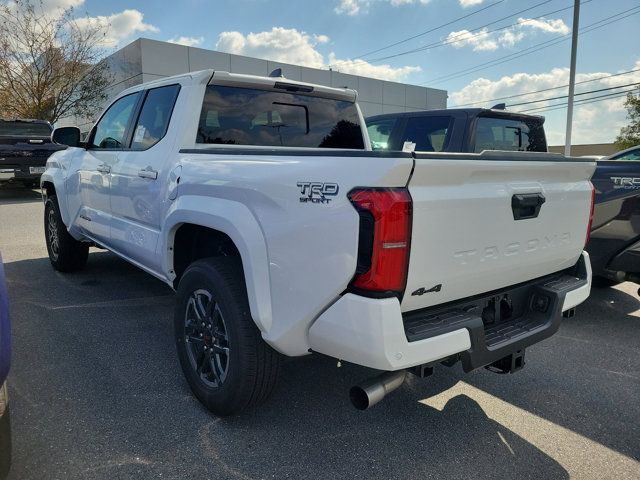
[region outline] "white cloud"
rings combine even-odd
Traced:
[[[361,4],[364,3],[360,0],[340,0],[338,4],[334,9],[334,12],[338,14],[344,14],[352,16],[357,14],[360,12]]]
[[[333,11],[338,14],[345,14],[351,16],[366,12],[373,0],[339,0]],[[413,4],[420,4],[425,5],[431,2],[431,0],[384,0],[395,7]]]
[[[569,72],[568,68],[555,68],[550,71],[538,74],[522,73],[506,76],[494,81],[484,78],[474,80],[460,90],[450,94],[451,106],[473,103],[484,99],[488,100],[561,86],[568,83]],[[572,139],[573,144],[590,143],[605,143],[612,142],[622,126],[626,124],[626,111],[623,106],[625,98],[621,96],[583,105],[575,103]],[[576,85],[576,93],[628,84],[640,81],[640,72],[614,77],[599,79],[617,72],[594,72],[590,73],[577,73],[576,82],[591,80],[595,81]],[[545,128],[550,146],[563,144],[566,118],[566,108],[558,110],[538,113],[546,116]],[[503,100],[498,100],[479,106],[490,107],[493,103],[506,102],[508,109],[511,104],[567,95],[567,88],[559,88],[551,91]],[[512,107],[512,111],[516,111],[561,104],[567,99],[559,99],[544,102]],[[624,70],[640,69],[640,59],[632,67]],[[575,99],[587,99],[589,95],[578,95]],[[613,93],[617,90],[600,93]]]
[[[418,3],[425,5],[429,3],[430,3],[431,0],[390,0],[390,4],[393,6],[399,6]]]
[[[108,16],[82,17],[76,20],[77,25],[81,28],[87,28],[93,25],[100,25],[107,28],[107,32],[103,41],[103,44],[110,47],[117,46],[120,42],[137,33],[146,32],[159,32],[158,28],[150,24],[146,24],[143,20],[144,16],[140,11],[133,9],[128,9],[119,13],[115,13]]]
[[[473,6],[482,4],[484,0],[459,0],[459,3],[463,8],[467,8]]]
[[[374,65],[362,60],[338,60],[333,52],[329,54],[329,63],[333,69],[341,72],[393,81],[400,81],[404,79],[412,73],[416,73],[421,71],[420,66],[413,66],[393,67],[387,64],[379,65]]]
[[[174,37],[167,40],[167,42],[177,44],[188,46],[198,46],[202,44],[204,40],[203,36],[197,37],[180,36],[178,37]]]
[[[519,18],[516,25],[508,29],[495,32],[491,32],[486,27],[476,32],[471,32],[468,30],[453,31],[448,34],[446,42],[456,48],[470,47],[475,51],[490,51],[498,49],[500,47],[512,47],[523,39],[528,35],[539,31],[545,33],[559,34],[563,35],[571,31],[562,19],[535,19]]]
[[[446,42],[456,48],[462,48],[466,46],[472,47],[474,51],[487,51],[496,50],[498,47],[498,37],[489,33],[487,28],[480,29],[480,31],[473,33],[468,30],[452,31],[447,37]]]
[[[395,67],[388,65],[374,65],[362,60],[338,59],[334,53],[330,53],[326,62],[322,53],[317,50],[317,45],[329,43],[329,38],[325,35],[310,35],[305,32],[281,27],[274,27],[269,31],[254,33],[250,33],[246,35],[236,31],[222,32],[219,36],[216,45],[216,49],[230,53],[250,56],[315,68],[327,68],[330,64],[333,70],[395,81],[405,79],[409,74],[420,71],[420,67],[414,66]]]
[[[543,18],[537,19],[518,18],[518,27],[523,28],[528,27],[535,30],[540,30],[547,33],[567,34],[570,30],[569,28],[562,19],[550,19],[548,20]]]
[[[222,32],[219,36],[216,49],[226,52],[268,59],[283,62],[304,65],[320,69],[324,65],[323,56],[314,47],[319,43],[323,43],[316,37],[310,35],[305,32],[281,27],[274,27],[269,31],[254,33],[250,33],[246,35],[236,31]],[[328,41],[328,37],[322,35],[322,40]]]
[[[51,11],[70,8],[75,8],[80,6],[84,4],[86,0],[42,0],[42,6],[45,11]]]

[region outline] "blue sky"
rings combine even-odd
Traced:
[[[112,45],[123,45],[140,36],[323,68],[331,67],[337,70],[446,89],[449,93],[449,106],[560,86],[567,84],[570,43],[568,39],[550,47],[478,71],[456,73],[483,63],[532,49],[538,44],[567,36],[572,24],[572,0],[361,0],[290,1],[274,0],[184,0],[177,2],[144,1],[48,0],[51,4],[74,5],[78,14],[106,17],[111,24]],[[599,26],[608,16],[611,23],[581,34],[577,64],[579,92],[640,82],[640,72],[601,79],[608,75],[640,68],[640,0],[582,0],[580,25],[588,29]],[[623,97],[609,97],[605,100],[575,107],[574,143],[611,142],[625,120]],[[547,117],[547,130],[551,144],[563,143],[566,109],[539,112]],[[566,95],[566,89],[555,89],[544,93],[511,99],[512,103]],[[436,30],[370,55],[362,55],[432,29]],[[524,106],[513,106],[513,110],[558,105],[563,99]],[[624,92],[625,88],[591,94],[598,95]],[[470,16],[441,28],[435,28],[466,15]],[[508,17],[487,27],[485,32],[481,26]],[[403,52],[433,46],[408,54]]]

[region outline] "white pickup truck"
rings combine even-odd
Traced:
[[[461,361],[466,372],[482,366],[509,373],[524,366],[524,348],[552,335],[565,317],[590,294],[591,266],[584,248],[593,201],[592,174],[595,162],[545,153],[487,151],[465,154],[372,151],[354,90],[307,84],[279,77],[257,77],[208,70],[137,85],[121,93],[105,111],[82,144],[76,127],[57,128],[52,139],[70,147],[51,156],[42,179],[46,243],[53,268],[66,272],[83,268],[91,245],[106,248],[176,289],[175,331],[178,356],[187,381],[198,399],[218,416],[240,412],[263,401],[273,389],[282,356],[301,356],[314,352],[385,372],[350,391],[354,405],[364,410],[403,382],[407,371],[426,376],[435,364]]]

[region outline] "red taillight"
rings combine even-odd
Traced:
[[[590,238],[590,236],[592,225],[594,212],[595,200],[595,194],[596,196],[595,188],[592,182],[589,182],[591,187],[591,200],[590,213],[587,231],[586,234],[585,243],[585,247],[588,243]]]
[[[360,229],[359,258],[359,271],[351,284],[355,289],[381,293],[397,294],[405,289],[409,257],[412,216],[412,200],[407,188],[386,188],[384,189],[357,189],[350,192],[349,198],[361,215]]]

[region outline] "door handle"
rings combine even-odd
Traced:
[[[514,220],[528,219],[537,217],[543,204],[545,203],[546,199],[542,193],[533,193],[531,194],[514,194],[512,197],[512,209]]]
[[[138,172],[138,176],[142,178],[152,179],[156,180],[158,176],[158,172],[154,170],[147,168],[149,169],[143,169]]]
[[[99,165],[96,170],[101,173],[110,173],[111,169],[111,167],[110,166],[106,164],[101,164],[103,165]]]

